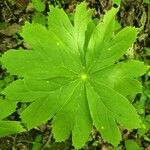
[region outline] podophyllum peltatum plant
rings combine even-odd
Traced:
[[[5,95],[7,104],[4,104],[10,111],[4,109],[5,115],[2,115],[1,119],[5,117],[16,107],[16,102],[30,102],[30,104],[20,115],[23,125],[30,129],[47,122],[48,120],[52,119],[52,132],[56,141],[63,141],[72,136],[72,142],[75,148],[80,148],[87,142],[93,126],[99,131],[103,139],[116,146],[121,139],[121,134],[119,128],[123,127],[128,129],[139,128],[141,123],[135,109],[126,97],[141,92],[142,88],[141,84],[136,78],[143,75],[147,68],[143,63],[135,60],[129,60],[122,62],[117,61],[123,56],[136,40],[137,34],[137,29],[133,27],[126,27],[117,31],[115,25],[116,24],[115,17],[118,9],[114,8],[107,12],[102,20],[96,23],[92,20],[92,10],[87,10],[85,2],[77,6],[74,18],[74,24],[71,23],[67,15],[62,9],[51,7],[48,16],[48,26],[47,28],[39,24],[31,24],[27,21],[23,28],[21,35],[25,41],[32,47],[32,50],[8,50],[1,58],[3,65],[12,75],[16,75],[20,78],[4,89],[3,94]],[[0,135],[2,136],[22,131],[23,129],[19,123],[6,121],[2,120],[0,123]],[[2,128],[8,127],[7,131]]]

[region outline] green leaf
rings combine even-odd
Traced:
[[[116,34],[114,33],[116,21],[115,20],[115,16],[118,11],[119,10],[114,8],[109,11],[108,11],[104,17],[103,21],[98,24],[92,34],[89,43],[87,53],[87,65],[89,68],[89,70],[96,71],[103,68],[113,64],[116,61],[124,54],[126,53],[127,49],[131,47],[133,43],[136,39],[137,33],[137,29],[132,27],[126,27]],[[128,35],[130,34],[131,36],[129,37]]]
[[[114,149],[112,150],[122,150],[122,146],[117,146],[119,147],[114,147]]]
[[[25,131],[21,125],[20,122],[14,121],[0,121],[0,137],[2,137],[6,136],[20,132],[24,132]]]
[[[56,90],[60,88],[64,85],[72,81],[73,79],[65,77],[55,77],[57,78],[45,79],[38,80],[36,79],[27,79],[26,78],[25,83],[29,90],[37,92],[35,91],[38,91],[47,92]]]
[[[93,22],[89,22],[88,27],[87,25],[87,29],[85,33],[85,38],[84,49],[86,53],[88,45],[88,44],[92,34],[95,28],[95,24]]]
[[[81,66],[81,62],[79,54],[74,54],[74,51],[63,41],[66,41],[66,40],[63,36],[63,38],[59,37],[59,35],[63,35],[63,33],[59,32],[59,34],[55,32],[52,30],[48,30],[43,26],[39,24],[31,24],[27,22],[26,22],[24,27],[23,28],[22,36],[28,44],[30,44],[34,51],[44,59],[49,62],[50,67],[51,66],[54,65],[59,66],[63,66],[69,68],[70,70],[75,69],[72,71],[79,71],[79,70]],[[55,23],[53,28],[52,26],[52,29],[55,28],[59,31]],[[77,48],[73,45],[72,47],[76,49]],[[57,11],[57,9],[58,8],[53,8],[56,9],[55,11]],[[59,28],[62,30],[63,32],[63,28]],[[66,32],[66,29],[64,27],[65,32]],[[68,35],[70,33],[66,33]],[[67,41],[68,44],[69,42]]]
[[[125,143],[126,149],[129,150],[141,150],[140,146],[133,140],[126,140]]]
[[[130,60],[130,61],[119,63],[106,68],[96,72],[90,75],[94,78],[94,80],[97,82],[101,82],[108,85],[116,90],[125,96],[130,95],[137,93],[141,93],[142,91],[142,86],[139,81],[135,79],[136,77],[141,76],[145,73],[148,68],[149,67],[145,66],[143,62],[141,62],[134,60]],[[124,88],[127,87],[129,88]]]
[[[43,70],[45,75],[47,70],[48,74],[50,74],[49,73],[48,69],[47,69],[49,65],[45,59],[40,57],[37,53],[33,51],[21,50],[12,50],[10,51],[9,51],[3,55],[2,60],[5,65],[8,69],[8,70],[11,74],[18,75],[21,77],[30,75],[31,74],[37,72],[35,73],[40,73],[42,69]],[[10,61],[7,61],[8,60]]]
[[[74,124],[75,110],[76,108],[71,106],[75,106],[75,100],[78,98],[76,98],[78,93],[75,93],[78,91],[76,91],[79,86],[78,83],[76,83],[74,84],[68,85],[62,89],[60,95],[61,93],[61,100],[63,100],[65,102],[64,105],[62,105],[60,110],[58,112],[54,118],[53,123],[53,131],[54,135],[58,141],[61,141],[69,137],[70,133],[73,128]],[[67,124],[67,128],[64,129],[66,130],[61,131],[64,125],[65,126],[66,126],[66,122],[68,122]],[[60,118],[64,118],[65,119],[60,119]]]
[[[113,115],[110,111],[110,108],[104,105],[106,104],[101,100],[101,95],[100,97],[96,91],[95,91],[91,85],[87,85],[87,95],[90,111],[93,121],[94,124],[98,130],[102,135],[103,138],[107,140],[114,145],[117,145],[121,139],[121,135],[116,123],[113,117]]]
[[[126,98],[117,92],[113,89],[109,87],[108,86],[101,83],[97,83],[93,82],[91,83],[95,91],[99,95],[101,100],[105,105],[110,112],[111,110],[112,115],[114,116],[117,121],[117,122],[121,124],[127,128],[136,128],[140,127],[140,120],[138,115],[137,114],[135,109]],[[132,123],[130,120],[130,119],[134,120]]]
[[[142,93],[142,86],[140,82],[134,79],[124,78],[120,78],[122,79],[118,79],[114,85],[114,89],[120,93],[125,96],[130,95],[136,94],[138,93]],[[126,87],[128,88],[125,88]]]
[[[42,139],[42,135],[37,135],[33,142],[32,143],[33,145],[32,150],[41,150],[42,146],[42,141],[41,143]]]
[[[33,23],[38,23],[44,25],[48,24],[47,23],[47,19],[45,15],[41,13],[37,12],[36,12],[33,17],[32,20]]]
[[[102,42],[101,45],[102,46],[97,49],[98,50],[100,49],[96,55],[96,50],[91,53],[92,57],[94,57],[95,58],[91,61],[91,60],[87,61],[90,63],[90,62],[93,63],[90,65],[92,72],[94,72],[100,70],[111,65],[117,61],[122,55],[126,53],[127,49],[131,47],[136,38],[137,34],[137,29],[133,27],[126,27],[123,29],[112,38],[112,40],[108,41],[107,40]],[[131,34],[131,36],[130,37],[127,35]],[[103,32],[103,29],[99,30]],[[87,59],[89,56],[90,55],[87,55]],[[94,38],[99,38],[97,37],[96,37]]]
[[[2,92],[2,94],[6,95],[6,97],[5,97],[8,101],[8,103],[15,102],[19,102],[17,101],[24,102],[29,102],[34,101],[40,98],[41,97],[45,96],[45,93],[38,91],[38,92],[30,90],[24,82],[23,80],[17,80],[7,86]]]
[[[49,119],[51,119],[60,108],[65,100],[60,94],[65,94],[61,92],[63,89],[60,88],[60,89],[46,93],[46,95],[38,100],[32,103],[21,115],[22,118],[24,123],[27,123],[27,127],[29,128],[33,128],[34,127],[38,124],[40,124],[44,123]],[[64,89],[66,86],[70,88],[67,92],[68,92],[69,95],[70,93],[73,89],[76,84],[76,82],[74,83],[71,82],[69,85],[64,86]],[[67,95],[63,95],[65,96]],[[31,120],[33,121],[30,121]]]
[[[77,149],[81,147],[87,141],[92,128],[92,121],[89,112],[88,108],[88,104],[86,98],[84,86],[81,83],[75,87],[70,94],[70,91],[69,93],[68,92],[68,88],[70,89],[70,87],[68,87],[63,91],[61,96],[62,98],[68,93],[70,97],[65,97],[66,101],[65,103],[62,107],[58,112],[54,118],[53,123],[53,129],[54,137],[59,141],[63,141],[63,140],[68,138],[70,134],[71,130],[72,132],[72,140],[73,144]],[[61,129],[64,128],[64,126],[68,126],[63,130]],[[63,118],[65,119],[60,119]],[[82,130],[82,135],[81,133]],[[67,125],[66,123],[67,121]]]
[[[116,121],[127,128],[135,128],[140,127],[138,115],[137,115],[135,110],[126,98],[112,89],[108,87],[103,84],[99,83],[100,84],[94,83],[91,84],[93,85],[87,85],[87,94],[89,106],[91,114],[94,124],[98,130],[99,130],[102,135],[104,139],[109,140],[113,145],[117,146],[121,138],[121,136],[116,123],[114,122]],[[132,123],[130,120],[130,119],[135,119]]]
[[[52,92],[48,94],[44,94],[46,95],[38,99],[34,102],[21,113],[21,115],[23,123],[25,123],[28,128],[30,129],[36,126],[37,125],[41,125],[39,124],[45,123],[54,116],[55,112],[57,112],[58,108],[59,108],[58,97],[55,92],[58,92],[57,91],[53,92]]]
[[[55,34],[55,36],[61,40],[59,41],[62,41],[66,48],[74,53],[78,53],[78,50],[77,43],[74,38],[74,30],[73,26],[70,21],[67,15],[64,11],[64,10],[58,8],[54,8],[52,5],[50,8],[51,11],[49,12],[48,19],[49,30]]]
[[[40,12],[44,11],[45,7],[45,4],[41,1],[43,0],[32,0],[32,2],[35,8],[38,12]]]
[[[75,38],[77,42],[78,48],[81,53],[83,53],[83,48],[85,41],[85,33],[88,27],[88,24],[92,21],[91,19],[92,15],[92,11],[91,10],[87,10],[87,8],[85,2],[83,2],[79,5],[77,5],[75,14],[74,19],[74,26],[75,34]]]
[[[54,137],[55,137],[57,141],[62,141],[68,138],[70,134],[71,131],[73,131],[73,142],[76,147],[81,147],[88,139],[92,126],[92,122],[88,109],[87,102],[85,98],[85,95],[79,94],[80,92],[84,93],[84,88],[82,87],[78,89],[77,87],[79,86],[77,81],[68,85],[68,84],[61,89],[50,93],[42,99],[36,101],[29,106],[21,115],[22,119],[25,124],[27,123],[27,125],[29,129],[37,125],[38,124],[45,123],[47,120],[52,118],[55,114],[56,111],[57,113],[55,117],[54,116],[53,125],[53,129]],[[74,107],[76,106],[76,101],[78,101],[78,107]],[[80,132],[79,131],[84,130],[82,136]],[[63,130],[61,129],[65,126],[67,127]],[[32,123],[31,120],[29,124],[29,122],[32,118]],[[68,122],[67,124],[66,126],[66,122]],[[80,139],[79,137],[80,134]]]
[[[118,9],[113,8],[105,14],[103,21],[99,22],[98,24],[95,28],[91,36],[88,47],[87,54],[88,57],[87,61],[88,65],[90,65],[94,58],[91,57],[100,56],[98,55],[97,55],[103,47],[105,42],[106,44],[112,37],[113,32],[115,24],[115,20],[114,19],[116,14],[118,10]]]
[[[144,3],[150,4],[150,0],[144,0]]]
[[[122,0],[112,0],[114,4],[120,5],[121,1]]]
[[[55,7],[50,7],[50,12],[48,18],[48,26],[47,28],[39,24],[30,23],[26,22],[23,28],[21,35],[27,43],[31,46],[31,50],[12,50],[8,51],[2,55],[2,65],[12,74],[21,77],[7,86],[2,93],[3,93],[9,102],[30,102],[25,109],[21,112],[20,117],[25,126],[29,129],[33,128],[47,122],[48,120],[52,120],[52,132],[56,141],[64,141],[72,135],[72,140],[73,146],[78,149],[84,146],[89,137],[93,124],[104,139],[116,146],[118,145],[121,139],[121,134],[118,126],[131,129],[140,127],[141,122],[135,109],[125,96],[135,94],[142,92],[142,86],[138,79],[142,75],[144,74],[148,67],[138,61],[131,60],[124,62],[118,62],[120,57],[122,57],[132,45],[136,39],[137,33],[137,29],[133,27],[126,27],[123,29],[115,27],[116,22],[115,17],[118,9],[113,8],[105,14],[103,19],[97,24],[91,18],[91,10],[87,10],[85,2],[77,6],[73,24],[72,24],[67,15],[63,10]]]
[[[0,120],[3,119],[8,116],[14,112],[15,112],[17,103],[15,102],[10,102],[6,100],[0,100]]]

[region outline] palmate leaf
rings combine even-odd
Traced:
[[[117,65],[113,65],[111,66],[96,72],[91,75],[92,77],[93,79],[94,77],[95,82],[99,82],[105,84],[106,84],[113,88],[117,91],[125,96],[134,94],[142,92],[142,87],[141,83],[137,80],[136,81],[135,77],[141,76],[145,70],[146,70],[147,66],[144,66],[143,62],[141,62],[134,60],[130,60],[130,61],[118,63]]]
[[[44,2],[41,1],[43,0],[32,0],[32,3],[37,11],[41,12],[44,11],[45,7]]]
[[[113,3],[119,5],[120,5],[121,1],[122,0],[112,0]]]
[[[15,112],[17,103],[15,102],[9,102],[6,100],[0,100],[0,120],[3,119],[8,116],[14,112]]]
[[[117,63],[118,59],[130,48],[136,39],[138,30],[133,27],[127,27],[119,31],[118,33],[114,32],[116,23],[115,18],[118,9],[113,8],[105,14],[104,19],[96,25],[93,22],[91,18],[91,10],[88,11],[84,2],[77,6],[74,18],[74,24],[71,23],[67,15],[62,9],[50,7],[51,10],[48,17],[48,29],[38,24],[31,24],[27,22],[24,27],[21,35],[27,43],[31,44],[32,50],[11,50],[5,53],[2,57],[3,66],[12,74],[17,75],[22,78],[17,80],[4,89],[3,93],[9,102],[32,102],[21,114],[22,121],[27,127],[29,129],[33,128],[52,119],[52,132],[56,141],[64,141],[72,134],[72,141],[75,148],[81,148],[88,139],[94,125],[100,133],[102,137],[113,145],[117,145],[121,139],[121,135],[118,124],[128,129],[136,128],[140,127],[140,120],[135,109],[125,96],[142,92],[142,86],[136,78],[144,74],[147,68],[144,64],[138,61],[132,60],[125,62]]]
[[[12,102],[5,100],[0,100],[0,137],[7,136],[11,134],[20,133],[20,132],[24,132],[25,130],[20,123],[21,122],[13,121],[3,121],[2,119],[6,118],[7,117],[16,111],[17,102]]]
[[[7,136],[11,134],[19,133],[20,132],[24,132],[25,130],[20,123],[21,122],[13,121],[1,121],[0,119],[0,137]]]

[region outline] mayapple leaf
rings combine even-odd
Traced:
[[[112,38],[115,24],[115,18],[116,14],[118,11],[118,9],[112,8],[111,10],[106,13],[103,20],[99,22],[93,31],[90,39],[89,42],[87,50],[87,54],[85,55],[87,55],[86,62],[88,67],[91,68],[91,67],[95,61],[95,57],[99,56],[99,59],[98,59],[100,62],[100,56],[102,56],[98,53],[102,52],[103,48],[111,39]]]
[[[131,149],[137,150],[141,150],[140,144],[139,146],[138,143],[134,140],[126,140],[125,142],[125,146],[126,150],[133,150]]]
[[[31,24],[27,22],[26,21],[24,28],[23,26],[23,31],[21,34],[21,35],[25,40],[28,44],[29,43],[35,52],[47,61],[49,62],[50,68],[53,64],[55,66],[53,67],[61,66],[68,67],[70,71],[71,70],[73,69],[73,71],[79,71],[80,67],[81,67],[81,63],[79,54],[75,54],[74,51],[63,42],[62,38],[61,38],[52,30],[47,30],[46,27],[43,26],[39,24]],[[60,17],[61,19],[61,16]],[[71,62],[73,63],[70,63]]]
[[[116,90],[125,96],[130,95],[137,93],[141,93],[142,91],[142,87],[141,83],[137,80],[136,81],[135,77],[142,76],[144,73],[148,68],[149,67],[145,66],[143,62],[138,61],[134,60],[130,60],[130,61],[118,63],[116,64],[101,70],[93,73],[91,75],[94,79],[95,82],[100,82],[108,85]],[[128,88],[125,88],[126,87]]]
[[[43,68],[44,72],[45,75],[47,70],[48,72],[47,66],[48,68],[48,64],[47,61],[46,61],[37,54],[36,52],[32,51],[18,50],[20,51],[14,50],[10,50],[12,51],[8,51],[2,58],[2,59],[5,64],[5,65],[10,73],[15,75],[19,75],[21,77],[27,76],[28,74],[30,75],[33,71],[33,73],[35,72],[40,73]],[[9,62],[5,61],[5,60],[9,59]],[[41,63],[37,63],[38,60]],[[10,66],[11,62],[13,65]],[[14,54],[15,56],[17,58],[14,58]]]
[[[93,49],[91,50],[93,51],[89,50],[87,53],[87,58],[91,58],[88,60],[87,59],[87,63],[90,64],[89,70],[90,70],[93,72],[100,70],[106,67],[110,66],[114,63],[124,54],[125,54],[128,48],[132,47],[133,42],[136,40],[137,34],[137,29],[133,27],[126,27],[123,29],[115,35],[114,35],[113,39],[111,36],[110,39],[112,39],[108,41],[103,40],[99,47],[97,49],[95,45],[97,45],[96,40],[94,41],[93,45],[94,47],[89,49]],[[96,37],[94,38],[97,39],[99,35],[92,35]],[[98,30],[103,32],[103,29],[100,29]],[[128,33],[129,34],[130,32],[131,36],[129,37]]]
[[[120,5],[121,1],[122,0],[112,0],[114,4]]]
[[[75,74],[75,71],[71,70],[68,68],[67,68],[61,64],[58,65],[53,63],[54,62],[52,59],[52,61],[48,59],[49,60],[46,60],[40,55],[36,52],[35,51],[17,50],[10,50],[12,51],[8,51],[4,56],[3,54],[2,60],[10,73],[22,77],[28,77],[29,75],[30,79],[32,76],[37,79],[47,79],[52,78],[58,76],[60,77],[67,76],[65,77]],[[72,61],[72,63],[74,58],[69,61]],[[9,59],[9,62],[4,60],[6,60]],[[57,58],[58,59],[60,60],[61,59]],[[49,68],[50,66],[51,70]],[[63,75],[64,74],[66,75]]]
[[[119,28],[115,27],[116,23],[115,17],[118,11],[118,8],[113,8],[105,14],[103,20],[96,23],[92,20],[92,11],[87,9],[85,1],[77,6],[73,24],[69,19],[66,13],[61,9],[50,6],[50,11],[48,15],[48,26],[47,28],[39,24],[25,22],[21,35],[27,43],[31,45],[31,50],[11,50],[4,53],[1,59],[3,67],[4,67],[12,74],[22,77],[7,86],[2,93],[6,96],[7,101],[16,102],[30,102],[26,109],[24,109],[20,116],[23,124],[29,129],[31,129],[48,121],[48,120],[52,120],[52,132],[56,141],[64,141],[72,135],[72,140],[73,146],[78,149],[84,146],[88,139],[94,125],[101,135],[103,139],[116,146],[118,145],[121,139],[121,135],[119,127],[123,127],[128,129],[139,128],[141,122],[135,109],[125,96],[135,94],[142,92],[142,86],[137,78],[144,74],[147,68],[143,63],[133,60],[129,60],[125,62],[118,62],[119,58],[123,56],[136,40],[138,32],[136,28],[132,27]]]
[[[13,121],[0,121],[0,137],[8,136],[9,135],[18,133],[22,132],[25,132],[25,130],[20,123],[21,122]]]
[[[87,31],[88,25],[91,21],[92,23],[92,10],[87,10],[87,8],[85,2],[81,2],[83,3],[80,3],[80,5],[77,5],[76,10],[76,12],[74,18],[74,28],[75,40],[76,38],[78,48],[81,53],[85,53],[82,51],[85,49],[83,49],[85,41],[85,32]]]
[[[136,111],[127,99],[119,93],[114,90],[111,88],[101,83],[96,83],[92,81],[91,84],[91,85],[96,93],[99,95],[99,99],[105,106],[115,119],[117,122],[126,127],[130,129],[131,128],[135,128],[140,127],[140,121],[139,117],[136,113]],[[130,120],[130,119],[134,120],[132,123]]]
[[[30,88],[28,88],[24,81],[25,80],[18,80],[14,81],[15,82],[9,84],[2,92],[2,94],[6,95],[5,99],[6,98],[8,100],[5,100],[9,102],[7,103],[15,102],[19,102],[17,101],[24,102],[31,102],[36,100],[41,97],[45,96],[45,93],[43,92],[38,91],[38,92],[30,90]]]
[[[14,112],[15,112],[17,103],[15,102],[10,102],[6,100],[0,100],[0,120],[5,118]]]
[[[108,107],[104,105],[106,104],[101,100],[103,97],[101,99],[101,97],[94,89],[90,84],[87,84],[87,97],[89,105],[90,112],[93,120],[93,122],[96,127],[101,134],[103,138],[107,139],[110,142],[115,145],[119,144],[118,143],[121,139],[121,134],[113,116],[113,114],[111,112],[110,108],[106,108]]]
[[[45,7],[45,5],[43,1],[41,0],[32,0],[32,2],[35,8],[38,12],[40,12],[44,11]]]
[[[70,82],[68,86],[68,84],[56,90],[50,92],[50,90],[48,93],[46,92],[44,97],[42,98],[40,98],[34,102],[25,110],[23,112],[21,115],[23,122],[27,123],[27,127],[29,128],[33,128],[34,127],[38,124],[45,123],[47,120],[52,118],[55,114],[62,106],[65,102],[66,98],[65,100],[64,97],[67,98],[67,96],[70,96],[70,94],[74,88],[77,83],[78,82]],[[67,93],[64,93],[65,88],[69,89],[68,90]],[[32,118],[36,118],[34,119],[32,119]],[[33,121],[30,121],[31,119]],[[63,95],[64,94],[66,95]]]
[[[68,16],[67,15],[64,11],[63,9],[55,8],[52,6],[50,6],[50,11],[48,17],[48,23],[49,27],[48,25],[49,30],[53,32],[65,45],[68,49],[75,53],[78,53],[77,44],[74,42],[73,31],[74,33],[73,26],[70,21]]]
[[[144,0],[143,2],[147,4],[150,4],[150,0]]]
[[[53,129],[54,137],[59,141],[63,141],[63,140],[68,138],[70,134],[71,130],[72,132],[72,141],[76,148],[80,148],[82,144],[83,146],[86,140],[87,141],[89,137],[89,135],[92,129],[92,120],[89,113],[87,100],[86,97],[84,85],[82,83],[77,84],[71,92],[68,92],[71,88],[67,85],[66,89],[63,89],[62,93],[61,98],[65,98],[66,101],[62,107],[58,112],[54,118],[53,123]],[[65,128],[64,130],[64,126],[68,126]],[[68,97],[65,96],[68,94]],[[65,118],[63,119],[60,118]],[[67,121],[67,125],[66,123]],[[82,135],[81,133],[82,131]]]

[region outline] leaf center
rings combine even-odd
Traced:
[[[88,75],[85,73],[81,73],[81,77],[80,75],[81,80],[86,81],[88,79]]]

